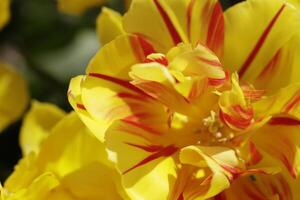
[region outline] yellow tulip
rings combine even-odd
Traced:
[[[10,0],[1,0],[0,5],[0,30],[6,25],[9,20],[10,16],[10,12],[9,8],[10,4]]]
[[[42,145],[43,140],[47,138],[50,133],[52,129],[66,114],[63,110],[52,104],[46,103],[41,103],[37,101],[33,101],[31,108],[25,116],[23,122],[20,133],[20,144],[23,155],[27,155],[33,151],[38,154],[41,143]]]
[[[277,184],[275,173],[281,172],[283,165],[292,177],[297,178],[300,171],[299,164],[300,157],[299,153],[300,139],[297,133],[300,128],[300,83],[297,83],[300,75],[297,65],[300,57],[296,47],[298,42],[299,12],[296,8],[280,0],[249,0],[236,5],[224,12],[217,0],[194,1],[134,0],[128,12],[123,19],[124,33],[105,45],[95,56],[88,65],[85,76],[78,76],[71,81],[69,91],[69,101],[82,120],[101,141],[105,141],[109,150],[114,153],[114,160],[122,174],[122,184],[131,199],[210,199],[226,190],[235,189],[235,184],[243,184],[245,176],[250,174]],[[263,154],[272,155],[274,159],[265,165],[258,165],[263,159]],[[280,188],[275,190],[273,195],[282,195]],[[286,71],[287,77],[281,76]],[[232,72],[231,78],[227,69]],[[293,187],[292,183],[286,187]]]
[[[62,12],[68,14],[79,15],[83,13],[88,9],[93,7],[102,5],[108,0],[58,0],[58,9]]]
[[[87,10],[91,8],[103,5],[111,0],[58,0],[58,9],[62,12],[67,14],[78,15],[82,14]],[[130,5],[131,1],[132,0],[124,0],[124,2],[126,9],[128,9]]]
[[[0,133],[8,126],[12,123],[19,119],[19,118],[26,108],[29,100],[29,95],[27,90],[27,86],[25,81],[21,75],[12,68],[12,66],[1,61],[0,64],[0,123]],[[10,0],[0,0],[0,30],[7,24],[10,18]]]
[[[108,156],[105,151],[103,143],[99,142],[86,128],[79,119],[75,113],[71,113],[55,124],[49,132],[48,137],[43,140],[38,152],[34,149],[23,158],[15,168],[15,170],[6,181],[1,191],[2,199],[7,200],[20,199],[24,200],[37,199],[67,199],[81,200],[90,199],[125,199],[127,198],[121,187],[120,176],[115,169],[113,164],[108,160]],[[59,118],[62,113],[52,106],[45,104],[34,103],[34,108],[28,115],[36,115],[38,111],[49,109],[53,111],[59,112]],[[27,117],[26,123],[32,124],[41,127],[45,124],[45,119],[48,116],[50,121],[53,120],[54,112],[52,116],[46,115],[41,121],[32,121],[31,117]],[[36,128],[31,131],[37,131],[39,135],[41,130]]]
[[[0,63],[0,132],[3,130],[9,125],[19,119],[19,118],[26,108],[29,100],[29,97],[27,89],[27,85],[25,81],[21,75],[17,72],[8,64]]]

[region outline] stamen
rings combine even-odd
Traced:
[[[208,127],[208,131],[214,135],[214,137],[218,138],[222,137],[222,133],[218,131],[220,130],[219,129],[223,127],[223,125],[219,119],[219,116],[215,113],[217,112],[211,111],[210,114],[210,116],[204,119],[203,118],[203,122],[204,126]]]
[[[207,118],[203,119],[203,125],[207,128],[201,132],[202,135],[200,141],[201,139],[201,143],[199,140],[199,144],[202,143],[208,144],[223,143],[223,144],[229,141],[235,137],[234,133],[230,132],[226,132],[226,130],[222,129],[224,126],[218,115],[215,111],[211,111],[209,116]]]

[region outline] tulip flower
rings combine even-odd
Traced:
[[[22,76],[14,70],[12,66],[8,64],[3,61],[0,61],[0,120],[0,132],[4,130],[8,126],[12,123],[19,119],[19,118],[24,111],[26,109],[29,97],[26,83]],[[1,0],[0,5],[0,30],[8,23],[10,16],[10,0]]]
[[[58,3],[58,9],[62,12],[67,14],[78,15],[82,14],[83,13],[88,9],[97,6],[99,6],[105,3],[107,1],[105,0],[74,0],[59,0]]]
[[[1,29],[6,25],[9,20],[10,16],[10,12],[9,8],[10,4],[10,0],[2,0],[0,3],[0,29]]]
[[[27,85],[25,81],[21,75],[13,69],[13,67],[8,64],[2,63],[0,61],[0,119],[0,132],[4,130],[7,126],[19,119],[20,116],[22,115],[26,108],[29,100],[29,95],[27,89]]]
[[[63,110],[52,104],[48,103],[41,103],[37,101],[33,101],[31,108],[24,117],[23,122],[20,133],[20,145],[23,155],[31,154],[29,153],[33,152],[38,153],[40,148],[40,146],[43,142],[49,135],[52,129],[66,114]],[[47,113],[47,115],[44,114]]]
[[[108,42],[95,56],[88,65],[85,75],[74,78],[70,84],[69,101],[82,120],[101,141],[105,141],[108,149],[112,155],[111,160],[115,162],[122,176],[123,186],[131,199],[204,199],[215,198],[239,187],[245,182],[254,188],[251,178],[267,184],[273,190],[271,195],[280,196],[283,190],[288,193],[287,198],[291,197],[293,184],[282,181],[281,174],[287,169],[290,177],[297,178],[299,171],[299,138],[298,134],[300,126],[299,99],[300,83],[298,83],[300,74],[298,66],[300,55],[296,47],[299,42],[299,11],[293,5],[281,0],[249,0],[236,5],[223,12],[220,3],[214,0],[191,1],[134,0],[129,10],[124,17],[121,32],[116,39],[108,38]],[[272,159],[265,163],[264,158],[271,155]],[[110,16],[104,19],[112,21],[116,19]],[[261,200],[267,196],[259,196]]]
[[[38,152],[32,151],[23,157],[16,167],[14,172],[9,176],[1,190],[1,200],[7,200],[20,199],[24,200],[41,199],[45,200],[56,199],[66,200],[105,199],[117,200],[118,199],[126,199],[126,195],[121,187],[120,176],[114,168],[114,165],[108,160],[103,143],[99,142],[87,129],[81,122],[75,113],[70,113],[65,117],[54,125],[49,134],[40,145]],[[36,104],[29,116],[41,109],[53,109],[46,105],[40,105]],[[32,124],[31,120],[24,121],[25,126]],[[44,124],[43,119],[40,127]],[[38,140],[40,138],[32,138]],[[34,131],[39,129],[32,129]]]

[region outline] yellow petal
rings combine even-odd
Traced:
[[[225,79],[225,71],[224,71],[221,63],[218,58],[211,50],[204,46],[200,44],[194,47],[189,44],[181,44],[173,48],[169,51],[167,55],[168,59],[171,60],[170,69],[182,72],[186,75],[193,76],[201,76],[213,79]]]
[[[35,179],[39,174],[39,170],[36,166],[36,153],[32,152],[20,160],[19,162],[15,167],[14,171],[8,178],[5,182],[4,186],[6,186],[4,188],[10,192],[16,192],[25,188],[29,187],[29,186]]]
[[[105,79],[89,76],[84,80],[82,87],[82,100],[83,104],[87,111],[97,122],[101,122],[103,131],[104,133],[111,123],[116,120],[128,117],[143,116],[148,115],[153,116],[154,113],[163,113],[163,107],[148,96],[144,94],[141,90],[126,81],[119,82],[116,78],[117,81],[108,81]]]
[[[253,117],[254,115],[252,106],[247,102],[242,89],[239,84],[239,79],[237,74],[236,73],[232,75],[232,86],[231,90],[225,91],[220,95],[219,101],[219,105],[221,109],[220,112],[220,116],[224,123],[230,127],[231,128],[237,130],[241,130],[246,129],[250,127],[254,121]]]
[[[38,154],[40,146],[44,139],[48,137],[52,128],[56,125],[56,123],[60,120],[65,116],[65,112],[56,106],[52,104],[45,103],[41,103],[37,101],[33,101],[31,108],[27,114],[25,115],[21,129],[20,136],[20,145],[24,156],[28,154],[32,151]]]
[[[192,45],[181,44],[169,50],[167,57],[162,54],[158,53],[151,54],[147,56],[145,63],[132,66],[132,69],[129,74],[133,80],[131,83],[152,97],[158,100],[172,110],[181,113],[192,113],[193,106],[191,106],[191,102],[199,101],[199,96],[207,89],[207,84],[213,88],[218,87],[224,83],[227,77],[217,57],[207,48],[201,45],[197,45],[196,47],[192,47]],[[198,110],[194,112],[199,112]]]
[[[26,200],[41,199],[45,199],[45,198],[49,192],[51,192],[52,189],[59,184],[59,182],[53,173],[44,173],[35,179],[28,187],[18,191],[15,193],[8,193],[11,191],[8,191],[7,197],[3,198],[6,200],[20,200],[18,199]]]
[[[128,79],[128,72],[130,71],[130,67],[134,64],[139,63],[144,61],[147,55],[153,53],[154,49],[148,41],[144,39],[139,36],[129,35],[123,35],[118,37],[114,40],[102,47],[93,58],[90,62],[85,73],[90,74],[94,74],[98,73],[123,79]]]
[[[62,12],[67,14],[78,15],[82,14],[84,12],[88,9],[94,7],[99,6],[105,3],[107,1],[105,0],[83,0],[85,1],[79,0],[58,0],[58,9]]]
[[[44,141],[41,147],[40,151],[37,155],[33,152],[25,156],[16,167],[12,175],[8,178],[2,191],[6,192],[12,200],[19,199],[57,199],[67,200],[82,199],[127,199],[127,196],[121,186],[120,174],[115,169],[113,163],[108,160],[108,156],[103,143],[102,143],[90,133],[75,113],[71,113],[62,119],[52,130],[50,134]],[[50,185],[45,182],[40,182],[40,178],[47,175],[55,178]]]
[[[281,90],[276,94],[270,97],[261,100],[254,104],[253,104],[255,112],[259,118],[263,119],[264,117],[269,122],[262,127],[253,134],[253,139],[254,143],[257,147],[270,154],[275,158],[282,162],[294,178],[299,174],[299,138],[297,132],[299,131],[300,119],[300,95],[300,84],[294,84]],[[282,148],[287,149],[282,152]]]
[[[257,102],[253,103],[254,112],[259,118],[263,118],[281,114],[287,114],[295,117],[299,119],[300,117],[300,84],[291,84],[291,85],[278,91],[276,94],[268,97],[266,97]]]
[[[158,0],[152,1],[148,0],[146,1],[134,0],[128,12],[124,18],[124,28],[127,32],[141,35],[151,41],[159,52],[166,53],[171,48],[182,42],[196,44],[200,43],[206,45],[218,55],[222,55],[223,50],[224,28],[224,21],[222,8],[220,3],[215,0],[209,0],[197,1],[193,0],[179,1],[166,1]],[[138,19],[143,18],[143,23]]]
[[[122,18],[121,14],[111,9],[107,8],[102,8],[102,12],[100,14],[97,19],[96,26],[97,24],[97,31],[99,39],[100,39],[101,45],[104,45],[116,38],[118,36],[125,33],[123,29],[122,22]]]
[[[107,124],[103,121],[99,121],[101,120],[96,121],[86,110],[86,109],[83,104],[81,98],[81,84],[85,76],[78,76],[76,77],[71,79],[69,86],[68,96],[69,102],[80,118],[87,126],[98,139],[103,142],[104,140],[104,133],[107,126]]]
[[[183,113],[187,113],[190,107],[186,99],[179,93],[174,89],[173,84],[175,84],[175,80],[166,67],[158,63],[152,63],[138,64],[133,66],[131,72],[129,73],[133,80],[132,84],[141,89],[150,96],[158,100],[169,108],[175,111]]]
[[[221,192],[230,186],[229,180],[232,178],[230,170],[227,171],[228,168],[233,169],[239,165],[239,162],[234,151],[228,148],[222,147],[210,147],[192,146],[183,148],[180,152],[180,159],[183,164],[188,164],[202,168],[208,167],[212,171],[211,174],[212,178],[210,182],[210,186],[202,198],[209,198],[214,196]],[[209,177],[209,174],[205,176]]]
[[[0,132],[4,129],[10,124],[16,121],[21,115],[27,107],[29,97],[25,80],[21,76],[21,75],[12,69],[12,67],[6,64],[0,63],[0,103],[1,101],[0,110]]]
[[[107,160],[107,155],[103,147],[103,145],[97,138],[90,134],[88,130],[80,120],[78,116],[74,113],[71,113],[57,124],[52,130],[48,138],[46,139],[41,147],[40,152],[37,159],[37,164],[39,168],[45,171],[50,171],[56,174],[61,177],[90,163],[97,161],[104,163],[110,164]]]
[[[112,158],[116,163],[118,168],[122,174],[122,183],[129,196],[133,199],[166,199],[169,194],[170,189],[173,183],[170,178],[170,176],[176,176],[175,169],[176,167],[171,155],[176,152],[177,148],[171,145],[167,146],[162,144],[157,143],[161,136],[159,130],[156,129],[157,123],[153,123],[154,127],[151,127],[141,122],[128,121],[124,120],[123,121],[114,123],[108,130],[106,134],[106,140],[107,146],[114,156]],[[155,194],[152,193],[156,190]]]
[[[298,67],[300,63],[300,59],[299,57],[300,51],[298,47],[300,44],[300,31],[297,31],[291,39],[279,49],[253,83],[256,88],[260,88],[266,90],[267,93],[272,94],[276,93],[278,90],[280,88],[288,86],[290,84],[299,82],[300,76],[300,72]],[[284,76],[281,75],[284,74]]]
[[[186,12],[187,34],[189,35],[190,41],[194,44],[198,43],[203,44],[211,49],[215,54],[221,58],[223,56],[224,36],[224,21],[223,10],[220,1],[214,0],[201,0],[203,1],[190,0],[187,9],[186,7]]]
[[[210,162],[213,161],[221,166],[224,165],[231,166],[233,167],[238,166],[239,163],[235,154],[235,153],[236,152],[231,149],[223,147],[214,146],[212,147],[191,146],[183,149],[182,149],[180,154],[180,158],[183,163],[194,165],[199,167],[208,166],[212,163]],[[215,165],[214,163],[213,166]]]
[[[281,174],[277,175],[253,174],[249,175],[243,176],[234,181],[230,188],[224,192],[218,195],[215,199],[223,199],[238,200],[242,199],[245,200],[262,199],[275,200],[280,199],[291,200],[295,199],[292,193],[291,186],[287,181]]]
[[[0,30],[6,25],[9,20],[10,16],[10,0],[1,0],[0,5]]]
[[[129,33],[134,33],[141,35],[146,38],[150,39],[150,41],[154,44],[158,51],[162,53],[166,53],[171,47],[175,46],[179,43],[188,41],[187,37],[184,32],[183,27],[181,27],[177,19],[175,14],[170,7],[166,1],[156,0],[155,1],[149,0],[133,0],[129,11],[125,14],[123,23],[125,31]],[[142,21],[139,19],[143,19]]]
[[[251,139],[260,151],[263,151],[269,154],[274,158],[281,162],[286,168],[289,172],[291,176],[295,178],[299,175],[300,169],[300,138],[298,133],[300,126],[300,120],[296,120],[291,118],[283,117],[275,117],[270,120],[269,124],[265,125],[254,134]],[[281,150],[284,149],[284,151]]]
[[[297,9],[300,9],[300,1],[298,0],[288,0],[286,1],[297,7]]]
[[[231,82],[232,80],[232,86],[231,90],[226,91],[221,94],[220,99],[220,107],[226,107],[232,105],[238,105],[245,106],[246,104],[246,100],[245,100],[243,91],[239,84],[239,79],[237,74],[233,74],[232,77]]]
[[[155,166],[155,167],[150,169],[144,176],[135,183],[130,180],[122,180],[126,191],[131,199],[137,199],[154,200],[152,199],[162,200],[167,199],[170,193],[171,189],[173,185],[170,177],[176,177],[176,166],[172,158],[166,158]]]
[[[69,99],[72,105],[75,110],[81,110],[80,113],[81,118],[83,118],[81,114],[86,111],[84,122],[90,121],[86,123],[98,138],[103,140],[103,134],[112,121],[136,114],[142,114],[146,113],[154,107],[152,99],[141,90],[130,83],[128,73],[130,70],[131,65],[144,60],[147,54],[152,52],[152,51],[147,42],[137,36],[124,35],[109,43],[102,48],[91,61],[87,69],[87,76],[83,78],[79,77],[73,80],[72,80],[69,91]],[[135,106],[139,109],[132,109],[132,106]],[[95,123],[102,125],[97,127]]]
[[[95,162],[72,173],[68,175],[61,180],[61,184],[63,189],[70,192],[75,196],[80,199],[103,199],[112,200],[123,199],[122,197],[126,196],[121,188],[120,176],[116,170],[110,167],[104,165],[100,163]]]
[[[299,26],[298,14],[297,10],[282,0],[268,0],[264,1],[256,0],[247,0],[228,9],[225,13],[225,53],[223,63],[232,71],[238,71],[241,80],[246,82],[255,83],[256,79],[264,72],[273,58],[293,36]],[[281,77],[282,72],[275,75]],[[271,77],[269,84],[273,84]],[[263,89],[268,87],[258,88],[259,89]],[[253,31],[249,31],[250,28]]]

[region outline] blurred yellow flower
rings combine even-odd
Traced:
[[[126,195],[122,191],[120,180],[120,176],[114,168],[114,166],[107,158],[107,153],[105,152],[104,145],[93,136],[89,132],[81,122],[75,113],[71,113],[58,122],[51,130],[48,137],[41,143],[39,153],[33,151],[26,155],[19,163],[12,174],[6,181],[1,191],[2,200],[23,199],[21,200],[56,199],[67,200],[106,199],[110,200],[126,199]],[[44,123],[43,119],[39,126],[42,127]],[[43,108],[34,108],[34,113],[38,109],[45,109]],[[45,107],[50,105],[37,105]],[[52,116],[48,119],[52,121]]]
[[[58,9],[62,12],[68,14],[79,15],[85,12],[87,9],[104,4],[108,0],[58,0]]]
[[[300,171],[300,138],[298,134],[300,126],[300,87],[299,83],[300,72],[298,66],[300,60],[299,43],[299,10],[281,0],[249,0],[236,5],[223,12],[220,3],[216,0],[194,1],[134,0],[128,12],[124,15],[122,28],[120,24],[121,17],[106,9],[99,18],[103,21],[99,26],[107,27],[109,23],[113,23],[101,37],[104,42],[108,42],[93,58],[87,68],[85,76],[78,76],[71,81],[69,91],[69,101],[82,120],[99,139],[106,142],[108,149],[116,155],[115,161],[122,174],[122,181],[128,195],[133,199],[209,199],[229,188],[232,183],[243,183],[243,176],[266,176],[270,187],[277,181],[273,174],[280,172],[283,165],[295,179]],[[257,166],[264,157],[263,153],[275,158],[264,166]],[[272,195],[282,195],[281,190],[284,186],[275,190]],[[226,70],[233,72],[231,78]],[[265,199],[261,194],[258,199]],[[289,191],[292,184],[287,185]],[[116,35],[122,35],[112,40]],[[245,194],[249,199],[251,194]]]
[[[10,7],[9,9],[10,4],[10,0],[1,0],[0,3],[0,30],[6,25],[9,20],[10,16]]]
[[[78,15],[82,14],[87,10],[94,7],[103,5],[112,0],[58,0],[58,9],[62,12],[67,14]],[[126,10],[127,9],[128,9],[130,5],[131,1],[132,0],[122,0],[122,2],[124,2]]]
[[[0,61],[0,133],[9,125],[19,119],[19,118],[26,108],[29,100],[29,94],[28,96],[27,86],[25,81],[18,72],[17,72],[8,64],[4,62]],[[8,23],[10,16],[10,0],[0,0],[0,30]]]
[[[4,129],[9,125],[17,120],[25,110],[29,101],[29,97],[27,89],[27,85],[25,81],[18,72],[16,72],[9,64],[0,63],[0,133]]]
[[[26,155],[32,152],[38,153],[41,143],[42,145],[43,140],[47,138],[50,133],[52,129],[66,114],[65,112],[53,104],[45,103],[41,103],[37,101],[32,101],[31,109],[29,111],[24,117],[23,122],[20,133],[20,145],[23,155]]]

